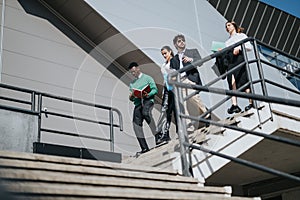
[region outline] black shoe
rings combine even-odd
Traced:
[[[149,149],[147,147],[146,149],[142,149],[140,153],[145,153],[149,151]]]
[[[228,114],[238,113],[241,112],[241,108],[240,107],[236,105],[233,105],[227,110]]]
[[[162,139],[162,133],[157,133],[155,136],[155,144],[158,145],[162,143],[163,142]]]
[[[147,147],[146,149],[142,149],[141,151],[136,153],[136,157],[140,156],[140,155],[149,151],[149,149]]]
[[[210,122],[205,122],[205,127],[209,127],[210,126]],[[205,119],[207,120],[211,120],[211,114],[206,118]]]
[[[162,135],[161,141],[164,142],[168,142],[172,139],[170,138],[168,133],[166,133]]]
[[[148,152],[149,150],[150,149],[147,148],[143,149],[139,152],[135,153],[138,155]]]
[[[251,109],[252,108],[254,108],[253,104],[249,104],[249,105],[245,107],[245,111],[247,111]]]

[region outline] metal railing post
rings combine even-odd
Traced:
[[[189,143],[186,130],[186,125],[185,121],[186,119],[181,117],[181,113],[184,113],[184,103],[182,91],[181,87],[174,85],[174,89],[175,95],[175,105],[176,110],[175,108],[177,118],[178,134],[180,146],[180,154],[181,160],[182,172],[184,176],[192,176],[192,169],[190,157],[189,146],[183,144],[185,143]],[[180,74],[177,74],[177,80],[180,80]],[[189,154],[189,156],[186,155]]]
[[[242,50],[243,54],[246,67],[246,68],[248,79],[250,82],[250,92],[254,94],[255,94],[255,92],[253,84],[253,79],[251,75],[251,72],[248,60],[247,51],[247,49],[245,47],[245,43],[243,43],[242,46]],[[259,110],[257,109],[256,110],[258,117],[259,122],[259,126],[261,129],[262,121],[261,116]],[[255,109],[256,108],[258,108],[257,102],[256,100],[252,100],[254,104]]]
[[[109,110],[109,114],[110,130],[110,151],[113,152],[114,152],[114,134],[113,119],[113,113],[112,109]]]
[[[41,142],[41,131],[42,115],[42,94],[39,94],[38,97],[38,133],[37,142]]]
[[[262,90],[264,96],[268,96],[266,84],[264,77],[263,69],[262,67],[261,60],[260,56],[258,52],[257,43],[255,39],[253,40],[253,44],[255,56],[257,60],[257,64],[259,75],[259,79],[260,77]],[[273,116],[272,112],[271,105],[272,104],[268,103],[269,104],[269,108],[271,117],[271,120],[273,120]]]
[[[34,90],[31,94],[31,111],[35,111],[35,100],[36,102],[35,98],[35,94]]]

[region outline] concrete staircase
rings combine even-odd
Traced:
[[[258,155],[263,155],[268,158],[268,162],[261,162],[261,160],[267,160],[258,156],[257,152],[253,153],[257,144],[261,148],[265,148],[264,152],[271,147],[275,145],[280,145],[277,143],[273,144],[263,143],[264,139],[250,134],[212,125],[207,128],[203,128],[189,134],[190,143],[202,145],[204,148],[209,149],[234,157],[244,156],[243,159],[249,158],[267,165],[271,162],[273,168],[292,173],[296,170],[289,166],[297,165],[295,159],[295,163],[288,166],[281,167],[274,164],[278,157],[282,158],[282,163],[287,156],[285,152],[299,152],[299,150],[295,151],[292,146],[286,145],[280,148],[282,156],[277,149],[265,155],[261,153]],[[233,125],[244,129],[251,130],[268,134],[282,135],[292,139],[299,139],[299,134],[300,130],[299,123],[299,117],[300,109],[273,104],[270,111],[269,104],[261,103],[258,109],[252,109],[247,112],[243,112],[219,121],[218,123],[229,125]],[[137,158],[133,157],[122,161],[129,164],[150,166],[154,166],[163,169],[176,170],[181,174],[181,164],[178,138],[173,138],[169,143],[155,148],[141,155]],[[227,173],[228,179],[219,180],[223,178],[214,178],[221,174],[224,176],[220,171],[222,169],[230,164],[230,160],[225,159],[197,150],[193,150],[191,154],[193,171],[194,176],[202,185],[212,178],[225,185],[232,184],[228,181],[233,179],[229,167],[225,169],[224,173]],[[252,180],[250,171],[244,171],[247,176],[244,182]],[[271,178],[267,175],[262,175],[260,179]],[[236,180],[234,183],[242,184],[242,181]],[[243,166],[244,168],[249,169],[249,168]]]
[[[173,170],[159,169],[158,168],[115,163],[80,159],[27,153],[8,152],[2,151],[0,154],[0,169],[1,185],[4,189],[8,193],[6,199],[181,199],[189,199],[222,200],[231,199],[249,199],[251,198],[231,197],[231,187],[202,187],[196,179],[189,177],[183,177]]]
[[[154,148],[150,151],[140,155],[139,157],[134,157],[123,159],[123,163],[138,165],[150,166],[154,167],[158,167],[162,169],[176,170],[180,172],[181,170],[180,149],[178,136],[166,144],[158,146]],[[210,144],[220,137],[224,137],[225,128],[212,125],[210,126],[201,128],[193,132],[188,132],[189,140],[190,143],[205,145],[206,146]],[[233,125],[241,122],[237,119],[242,116],[248,116],[254,114],[251,112],[244,112],[228,118],[218,121],[220,123],[228,125]],[[200,183],[204,185],[205,181],[202,177],[197,177]],[[203,156],[202,160],[206,158]],[[197,163],[197,161],[194,162]]]

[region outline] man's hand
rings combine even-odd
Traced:
[[[133,101],[135,97],[133,93],[130,93],[129,98],[130,101]]]
[[[144,90],[142,96],[143,94],[143,98],[146,98],[150,95],[145,91]]]
[[[188,56],[183,56],[182,61],[185,63],[189,62],[193,62],[193,58],[187,57]]]

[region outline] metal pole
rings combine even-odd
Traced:
[[[261,81],[262,91],[264,96],[268,96],[266,84],[264,77],[263,70],[261,62],[261,59],[259,53],[258,54],[257,44],[256,40],[253,40],[253,43],[255,56],[257,60],[257,64],[259,75]],[[273,116],[271,108],[271,104],[269,102],[268,105],[269,103],[269,107],[271,118],[272,122],[273,120]]]
[[[39,94],[38,97],[38,135],[37,142],[41,142],[41,131],[42,115],[42,94]]]
[[[187,153],[189,153],[189,147],[185,145],[184,144],[184,143],[188,143],[188,139],[186,131],[186,126],[185,119],[181,117],[181,113],[184,113],[184,104],[182,90],[181,88],[175,85],[172,86],[174,86],[175,98],[175,108],[177,120],[178,132],[180,147],[180,154],[181,158],[182,172],[184,176],[192,176],[190,169],[191,169],[191,165],[189,161],[188,160]],[[177,80],[180,80],[180,74],[177,75]]]
[[[113,112],[111,108],[109,111],[110,130],[110,148],[111,152],[114,152],[114,136],[113,121]]]
[[[5,0],[3,0],[2,3],[2,13],[1,28],[1,34],[0,49],[1,53],[0,51],[0,83],[2,82],[2,78],[1,80],[2,75],[2,71],[3,57],[3,44],[4,28],[4,23],[5,19],[4,21],[5,15]]]
[[[251,93],[255,94],[253,83],[253,79],[252,79],[250,67],[249,65],[247,53],[246,54],[247,49],[245,47],[245,43],[243,43],[242,46],[242,50],[243,54],[246,67],[247,75],[248,75],[248,79],[250,82],[250,87]],[[262,122],[259,110],[257,109],[256,110],[258,116],[259,124],[259,128],[261,128]],[[252,99],[253,102],[256,109],[257,107],[258,109],[257,101]]]
[[[35,111],[35,92],[33,91],[31,95],[31,111]]]

